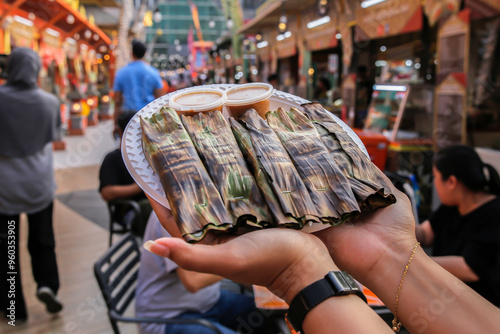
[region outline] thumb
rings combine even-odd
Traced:
[[[186,243],[183,239],[177,238],[161,238],[154,241],[148,241],[143,245],[146,249],[155,254],[160,256],[169,258],[183,268],[187,270],[221,275],[225,274],[224,266],[220,260],[223,257],[227,258],[229,253],[226,244],[222,244],[213,246],[200,244],[195,245]]]

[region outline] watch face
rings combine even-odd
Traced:
[[[327,0],[316,0],[316,4],[317,14],[320,16],[324,16],[328,13],[329,7],[329,1]]]

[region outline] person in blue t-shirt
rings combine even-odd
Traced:
[[[115,115],[115,130],[118,130],[116,121],[120,115],[125,112],[131,112],[135,113],[154,100],[163,95],[163,83],[159,72],[154,68],[143,61],[147,48],[142,42],[135,39],[132,42],[132,55],[133,61],[122,68],[117,72],[114,83]]]

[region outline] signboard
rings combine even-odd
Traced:
[[[335,35],[335,29],[330,30],[324,29],[325,30],[320,30],[313,33],[308,34],[306,38],[307,49],[310,51],[315,51],[333,48],[338,46],[338,40]]]
[[[31,48],[32,44],[35,34],[35,30],[33,26],[29,26],[16,21],[13,21],[8,28],[10,31],[10,35],[13,41],[13,46],[20,47],[24,47]]]
[[[203,41],[204,42],[198,41],[193,41],[191,47],[191,57],[192,55],[191,65],[194,71],[199,71],[206,68],[208,59],[209,58],[208,53],[212,49],[213,42]]]
[[[354,124],[355,111],[356,103],[356,74],[351,74],[346,76],[346,78],[342,84],[342,90],[343,104],[341,113],[341,117],[344,122],[348,125],[352,127]]]
[[[278,59],[288,58],[296,55],[297,53],[297,49],[295,40],[293,37],[280,42],[278,42],[277,46],[276,46]]]
[[[332,73],[338,73],[339,63],[339,58],[338,54],[332,54],[328,55],[328,71]]]
[[[451,74],[436,87],[436,97],[434,117],[434,141],[438,150],[444,147],[454,144],[465,144],[466,140],[466,115],[465,110],[466,88],[466,77],[464,73],[458,74]]]
[[[465,10],[452,16],[443,24],[438,33],[438,43],[437,47],[438,59],[437,71],[438,77],[444,77],[452,73],[466,73],[469,60],[470,20],[470,10]]]
[[[386,130],[388,130],[390,134],[390,140],[395,142],[401,122],[406,104],[410,91],[410,87],[406,85],[394,85],[380,84],[374,86],[373,89],[372,97],[366,120],[365,129],[382,133]]]
[[[337,47],[338,45],[338,40],[336,36],[338,19],[331,10],[327,16],[319,16],[315,7],[311,7],[306,13],[304,13],[300,21],[300,29],[306,43],[307,50],[312,51],[317,51]]]
[[[461,0],[426,0],[424,4],[424,12],[428,19],[430,26],[434,26],[440,19],[449,15],[457,13],[460,8]]]
[[[362,41],[391,36],[421,30],[423,25],[423,13],[420,1],[389,0],[363,8],[363,5],[370,1],[363,1],[359,3],[356,12],[356,41]]]

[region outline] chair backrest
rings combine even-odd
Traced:
[[[114,233],[124,234],[131,231],[131,226],[134,219],[141,216],[141,211],[140,207],[138,203],[132,200],[122,199],[115,200],[107,201],[108,210],[110,219],[109,222],[109,247],[112,243],[112,237]]]
[[[133,234],[129,232],[110,248],[105,253],[94,265],[94,273],[97,280],[109,312],[112,312],[122,316],[126,310],[135,297],[135,291],[138,275],[141,253],[137,242]],[[115,333],[119,333],[116,321],[110,317],[111,324]]]

